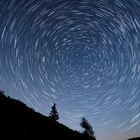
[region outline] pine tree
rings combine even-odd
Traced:
[[[52,109],[49,115],[50,118],[56,121],[59,119],[59,115],[56,108],[56,104],[55,103],[52,107]]]
[[[81,127],[84,129],[84,134],[88,135],[91,139],[96,140],[94,133],[94,132],[91,125],[89,124],[88,120],[83,117],[82,120],[81,124],[80,122]]]

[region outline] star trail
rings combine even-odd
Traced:
[[[88,118],[93,127],[97,136],[97,140],[111,139],[116,140],[127,139],[127,138],[140,135],[140,48],[140,0],[50,0],[24,0],[20,1],[16,0],[1,0],[0,3],[0,89],[2,89],[10,96],[25,102],[28,105],[40,112],[47,115],[53,103],[55,102],[60,113],[60,118],[61,122],[74,129],[81,130],[79,123],[82,116]]]

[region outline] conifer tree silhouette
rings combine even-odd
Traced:
[[[56,104],[53,104],[52,109],[49,115],[50,118],[56,121],[59,119],[59,115],[57,109],[56,108]]]
[[[82,122],[80,124],[81,126],[84,130],[83,134],[84,132],[84,134],[89,136],[92,140],[96,140],[93,129],[92,128],[92,127],[88,121],[84,116],[82,119]]]

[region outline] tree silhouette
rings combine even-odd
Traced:
[[[91,139],[92,140],[96,140],[94,133],[94,132],[91,125],[89,124],[88,120],[84,117],[83,116],[82,121],[80,124],[81,126],[84,130],[83,134],[84,132],[84,134],[89,136]]]
[[[49,115],[50,118],[56,121],[59,119],[59,115],[56,108],[56,104],[53,104],[52,109]]]

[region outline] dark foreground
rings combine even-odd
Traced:
[[[51,119],[48,117],[44,116],[39,113],[35,112],[35,111],[28,107],[23,103],[14,99],[9,98],[11,97],[7,97],[2,93],[0,93],[0,128],[1,126],[0,133],[0,140],[1,138],[4,140],[8,139],[11,140],[19,140],[23,139],[26,140],[30,139],[35,140],[35,139],[40,140],[90,140],[90,138],[89,138],[83,134],[76,131],[74,131],[70,129],[64,125]]]

